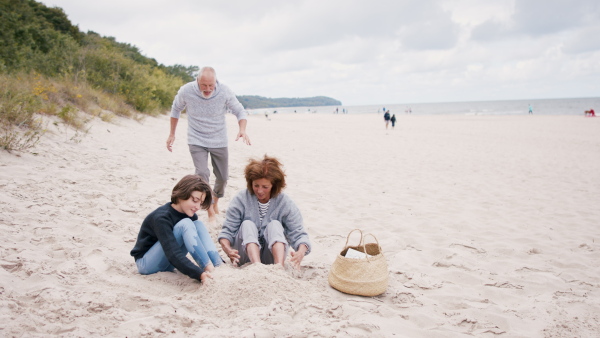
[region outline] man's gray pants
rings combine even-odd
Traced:
[[[215,197],[222,198],[224,195],[224,190],[226,186],[228,178],[228,147],[220,148],[210,148],[194,145],[189,145],[191,155],[195,168],[195,173],[203,178],[208,184],[209,182],[210,172],[208,166],[208,155],[210,154],[211,161],[215,177],[215,181],[213,190]]]

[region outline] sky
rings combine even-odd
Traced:
[[[138,47],[144,55],[166,65],[211,66],[216,69],[219,81],[227,85],[238,95],[256,95],[273,98],[327,96],[341,101],[344,106],[363,105],[559,98],[600,97],[600,0],[372,0],[297,0],[293,1],[263,0],[254,1],[238,0],[219,1],[189,0],[42,0],[46,6],[62,8],[72,22],[83,32],[92,31]]]

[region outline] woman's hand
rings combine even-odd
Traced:
[[[226,254],[230,259],[232,264],[237,265],[239,262],[240,256],[238,250],[232,249],[231,248],[228,250],[224,250]]]
[[[219,241],[224,252],[229,258],[233,264],[237,265],[239,262],[240,256],[238,250],[231,248],[231,244],[229,240],[222,237]]]
[[[295,268],[299,270],[301,262],[302,261],[308,248],[305,244],[301,244],[298,249],[299,250],[294,252],[294,251],[290,253],[291,257],[290,261]]]

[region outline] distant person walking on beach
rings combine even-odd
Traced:
[[[533,112],[531,104],[529,104],[529,114],[533,114]]]
[[[250,146],[250,139],[246,133],[247,113],[234,94],[227,86],[218,82],[215,70],[211,67],[203,67],[196,80],[183,85],[179,90],[174,100],[171,111],[170,128],[170,133],[166,143],[168,151],[172,151],[172,147],[175,140],[175,132],[181,112],[187,108],[188,122],[188,145],[195,168],[195,173],[201,176],[208,184],[210,173],[208,166],[208,155],[210,154],[215,180],[212,199],[213,203],[208,209],[209,221],[214,221],[218,211],[218,199],[223,197],[225,188],[228,178],[228,144],[225,115],[229,109],[237,117],[239,128],[236,140],[242,138],[243,142]]]
[[[396,117],[394,113],[390,119],[392,125],[392,129],[394,129],[396,121]]]
[[[390,115],[389,110],[387,111],[385,111],[384,118],[386,129],[388,129],[388,127],[390,120]]]
[[[238,193],[231,201],[218,240],[223,250],[233,264],[240,266],[246,263],[280,264],[284,265],[288,252],[292,249],[290,262],[298,268],[305,255],[309,254],[311,250],[311,245],[308,235],[303,226],[303,220],[299,209],[289,196],[282,192],[286,185],[284,172],[281,163],[275,158],[265,155],[263,159],[251,159],[245,169],[245,176],[247,187]]]
[[[209,208],[211,204],[211,192],[210,187],[199,175],[187,175],[176,184],[171,193],[171,202],[165,204],[156,209],[145,218],[142,224],[134,247],[130,253],[135,259],[139,273],[146,275],[164,271],[173,271],[175,268],[189,277],[204,282],[208,278],[212,278],[210,272],[223,263],[217,251],[216,246],[203,223],[197,219],[196,211]],[[196,264],[185,256],[190,253]]]

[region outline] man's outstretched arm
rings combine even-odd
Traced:
[[[171,153],[172,151],[172,146],[175,140],[175,133],[178,122],[178,118],[171,117],[170,122],[170,132],[169,136],[167,140],[167,148]]]

